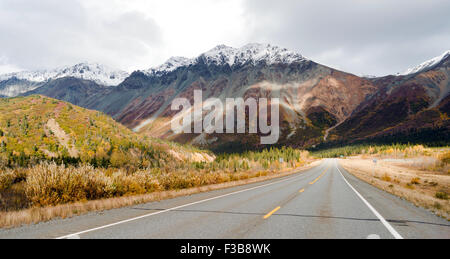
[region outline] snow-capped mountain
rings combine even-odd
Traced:
[[[72,77],[94,81],[99,84],[107,86],[114,86],[119,84],[129,76],[128,72],[113,69],[104,65],[93,63],[81,63],[73,66],[68,66],[60,68],[49,70],[30,71],[18,72],[0,75],[0,81],[4,81],[13,78],[38,83],[65,77]]]
[[[234,48],[220,45],[194,58],[174,57],[158,67],[133,73],[122,82],[126,74],[120,79],[102,66],[83,64],[56,71],[17,73],[12,78],[10,74],[5,81],[0,75],[0,96],[29,95],[37,94],[65,101],[92,110],[97,110],[109,115],[122,124],[143,134],[191,144],[207,145],[216,150],[231,150],[237,147],[260,148],[258,138],[243,138],[239,134],[211,135],[173,135],[170,121],[176,114],[169,105],[177,98],[186,98],[193,104],[195,90],[204,90],[203,99],[216,98],[223,100],[227,98],[280,98],[280,145],[300,147],[309,147],[319,145],[324,141],[334,142],[373,139],[388,140],[420,134],[415,129],[423,129],[422,138],[432,141],[447,137],[449,128],[448,109],[450,102],[450,60],[449,51],[438,57],[408,71],[409,76],[363,77],[340,71],[305,58],[296,52],[266,44],[249,44],[241,48]],[[120,87],[105,86],[120,83]],[[38,80],[49,80],[42,83]]]
[[[450,55],[450,50],[449,50],[445,52],[440,56],[436,57],[421,64],[415,67],[409,69],[403,73],[399,74],[402,75],[408,75],[417,73],[425,71],[431,69],[435,66],[437,65],[443,60],[449,57]]]
[[[41,86],[44,83],[31,82],[26,80],[22,80],[15,78],[10,78],[6,80],[0,80],[0,98],[5,97],[14,97],[27,92],[35,89]]]
[[[152,68],[146,71],[145,72],[150,75],[155,74],[171,72],[175,70],[180,67],[188,66],[192,64],[193,64],[194,60],[192,59],[187,58],[183,57],[172,57],[162,65]]]
[[[168,60],[167,62],[160,66],[152,68],[144,72],[148,75],[155,75],[164,74],[175,70],[180,67],[189,66],[203,60],[208,65],[228,65],[231,67],[238,65],[242,65],[250,63],[255,65],[261,62],[265,62],[268,66],[277,63],[290,64],[294,62],[308,61],[303,56],[293,51],[283,48],[268,44],[263,44],[251,43],[253,44],[248,44],[241,48],[235,48],[224,45],[217,46],[209,51],[204,53],[197,57],[191,59],[183,57],[174,57]]]

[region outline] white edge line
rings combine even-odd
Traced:
[[[359,193],[346,179],[339,168],[336,161],[336,167],[344,180],[347,184],[357,195],[367,206],[375,215],[387,229],[394,237],[396,239],[403,239],[403,237],[392,227],[376,209]]]
[[[298,176],[291,177],[278,181],[242,190],[214,197],[183,205],[156,212],[133,218],[106,225],[86,230],[56,238],[57,239],[66,239],[75,236],[107,228],[118,225],[145,218],[164,213],[190,206],[217,199],[245,192],[261,188],[280,183],[290,180],[295,179],[301,175],[296,175]],[[301,172],[295,173],[297,174]]]

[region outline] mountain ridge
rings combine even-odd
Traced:
[[[162,65],[142,71],[148,76],[161,75],[175,70],[182,67],[187,67],[203,60],[208,65],[218,65],[218,66],[227,64],[231,67],[244,65],[249,62],[255,64],[259,62],[265,62],[268,64],[283,63],[287,64],[297,62],[306,61],[307,59],[295,52],[290,50],[269,44],[251,43],[239,48],[235,48],[224,45],[219,45],[208,51],[201,54],[195,58],[177,57],[172,57],[164,63]]]
[[[362,141],[372,139],[388,139],[406,142],[409,136],[416,136],[414,142],[419,139],[443,143],[448,142],[450,127],[449,115],[450,89],[450,56],[445,54],[438,59],[432,59],[433,62],[424,62],[430,66],[418,65],[422,68],[413,74],[383,77],[371,79],[372,83],[379,88],[377,92],[359,105],[348,119],[330,132],[333,140],[338,141]]]
[[[447,50],[441,55],[426,61],[417,66],[411,68],[400,74],[398,75],[408,75],[415,74],[421,72],[426,72],[426,70],[428,70],[432,69],[436,66],[441,62],[446,59],[450,57],[450,50]]]
[[[96,63],[86,63],[81,63],[71,66],[66,66],[58,68],[46,70],[27,71],[17,72],[0,75],[0,94],[10,97],[14,97],[23,93],[34,90],[48,82],[62,78],[69,77],[78,78],[84,80],[89,80],[101,85],[108,86],[115,86],[119,84],[129,76],[127,72],[119,70],[116,70],[104,65]],[[11,84],[10,81],[15,81],[17,84]]]
[[[186,98],[193,103],[193,90],[203,90],[205,99],[212,97],[221,99],[230,98],[280,98],[281,136],[279,144],[300,147],[310,147],[326,142],[345,140],[352,136],[358,139],[373,137],[378,133],[389,134],[391,127],[407,128],[408,121],[420,120],[424,118],[416,115],[426,110],[434,110],[433,117],[435,121],[434,125],[446,126],[445,107],[443,113],[440,104],[446,100],[449,92],[449,57],[444,55],[442,59],[433,59],[425,69],[413,74],[381,77],[361,77],[325,66],[308,59],[295,52],[268,44],[248,44],[241,48],[236,48],[220,45],[194,58],[173,57],[160,66],[144,71],[135,71],[116,87],[105,87],[88,80],[67,77],[51,81],[28,93],[45,95],[70,102],[83,107],[104,112],[129,128],[137,130],[142,134],[192,144],[207,144],[218,149],[224,144],[242,141],[242,136],[200,135],[173,135],[170,131],[170,119],[177,113],[170,110],[170,103],[176,98]],[[251,137],[245,136],[248,146],[258,146]],[[444,116],[441,120],[436,115]]]

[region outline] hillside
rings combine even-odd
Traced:
[[[241,48],[234,48],[220,45],[194,58],[173,57],[161,65],[147,70],[134,72],[116,87],[107,86],[75,76],[53,79],[38,86],[32,84],[25,87],[29,91],[21,95],[38,94],[65,101],[85,108],[103,112],[130,129],[143,135],[203,147],[217,151],[227,151],[238,152],[243,150],[262,149],[259,136],[232,134],[172,134],[170,122],[177,112],[172,110],[170,105],[175,98],[186,98],[192,103],[194,90],[203,90],[203,101],[209,98],[219,98],[224,104],[226,98],[280,98],[280,138],[277,145],[304,148],[350,144],[354,142],[414,142],[426,144],[447,143],[449,134],[448,107],[450,87],[449,80],[450,73],[448,52],[400,74],[377,78],[364,78],[319,64],[293,51],[267,44],[249,44]],[[18,91],[13,85],[28,82],[15,79],[11,79],[0,84],[10,94]]]
[[[96,166],[103,166],[145,168],[151,166],[156,166],[162,163],[176,163],[191,159],[196,160],[211,159],[207,154],[193,152],[183,147],[174,144],[139,136],[101,112],[87,110],[71,104],[46,97],[36,95],[28,97],[20,97],[0,100],[0,156],[2,165],[11,166],[15,165],[24,166],[37,163],[42,160],[52,160],[69,164],[75,164],[80,162],[89,163]]]
[[[433,59],[413,69],[411,74],[371,79],[374,85],[379,88],[378,92],[360,105],[349,118],[330,133],[330,140],[349,142],[364,141],[417,143],[448,144],[450,129],[449,110],[450,95],[450,58],[447,52],[439,58]]]
[[[149,70],[134,73],[118,86],[96,96],[96,102],[85,102],[80,105],[107,113],[119,122],[143,134],[184,143],[200,145],[208,143],[207,147],[216,150],[232,149],[237,152],[236,146],[242,146],[243,140],[247,148],[259,148],[259,138],[234,135],[172,135],[170,121],[175,114],[169,107],[173,99],[181,97],[188,98],[193,104],[193,90],[203,90],[203,99],[214,97],[222,99],[229,98],[280,98],[281,131],[282,135],[279,144],[300,147],[321,143],[327,129],[344,120],[353,112],[355,108],[378,89],[368,80],[321,65],[305,58],[299,54],[276,46],[260,44],[250,44],[238,49],[225,46],[219,46],[193,59],[173,58],[160,66]]]
[[[27,92],[23,94],[24,96],[35,95],[42,95],[56,99],[61,100],[80,106],[84,107],[88,107],[90,103],[96,103],[96,95],[101,95],[107,91],[109,87],[97,84],[93,81],[80,79],[73,77],[63,77],[65,78],[56,79],[48,82],[44,84],[40,87],[36,89]]]

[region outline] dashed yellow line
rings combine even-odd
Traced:
[[[282,208],[280,207],[275,208],[273,211],[272,211],[266,215],[265,214],[264,219],[268,219],[270,217],[276,212],[280,209]]]
[[[276,208],[264,216],[263,218],[266,219],[270,218],[271,216],[279,210],[282,208],[280,206]],[[328,170],[330,168],[327,168],[323,173],[312,182],[308,183],[311,185],[315,184],[319,179],[323,177]],[[305,189],[301,189],[300,191],[299,189],[299,193],[304,193],[305,191]]]
[[[315,184],[319,179],[323,177],[323,175],[327,172],[329,168],[327,168],[323,173],[312,182],[308,183],[311,185]]]

